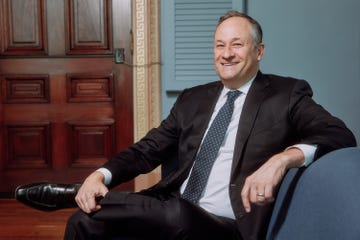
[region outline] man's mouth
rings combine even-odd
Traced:
[[[226,66],[232,66],[238,64],[234,62],[235,63],[221,63],[221,65]]]

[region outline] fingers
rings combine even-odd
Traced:
[[[246,181],[243,187],[241,194],[242,201],[244,208],[246,212],[250,212],[251,211],[250,196],[250,187],[248,183],[248,181]]]
[[[244,208],[246,212],[250,212],[251,210],[251,204],[263,205],[267,203],[272,202],[274,201],[273,190],[274,190],[272,186],[273,185],[264,185],[264,183],[256,181],[250,176],[246,180],[241,193],[241,196]]]
[[[241,194],[243,205],[246,211],[249,212],[251,211],[251,204],[263,205],[274,201],[274,195],[276,186],[278,186],[285,174],[287,169],[288,165],[283,163],[291,162],[291,155],[289,161],[289,153],[281,153],[273,156],[266,162],[257,170],[252,174],[246,178]]]
[[[90,212],[98,211],[101,207],[96,200],[99,196],[104,197],[105,195],[108,191],[106,187],[102,187],[98,189],[96,188],[89,188],[86,186],[84,186],[79,189],[77,196],[75,197],[75,201],[76,201],[80,209],[87,213],[92,213]]]
[[[77,203],[80,209],[87,213],[92,213],[90,212],[98,211],[101,207],[96,200],[99,197],[104,197],[108,191],[108,189],[104,184],[102,178],[98,178],[98,173],[93,173],[95,174],[90,175],[84,182],[80,188],[75,198],[75,200]]]
[[[250,202],[256,204],[261,205],[271,202],[272,196],[272,188],[261,185],[254,184],[251,188],[251,193]],[[266,190],[267,189],[269,190]]]
[[[93,192],[88,191],[83,189],[83,190],[80,189],[75,199],[80,209],[87,213],[90,213],[96,210],[97,210],[95,199],[96,194]]]
[[[253,203],[260,205],[261,205],[272,202],[274,201],[274,197],[273,194],[274,190],[273,187],[269,186],[264,186],[266,187],[257,187],[256,194],[256,200],[255,197]],[[264,190],[259,190],[259,189],[263,189]]]
[[[76,201],[80,209],[87,213],[90,213],[92,208],[93,208],[91,201],[92,197],[91,196],[87,191],[88,190],[84,190],[84,186],[82,186],[79,190],[77,195],[75,198]]]
[[[274,187],[272,186],[266,186],[264,190],[264,195],[265,195],[264,197],[266,202],[273,202],[275,199],[273,193],[274,195]]]
[[[254,200],[253,202],[261,205],[262,204],[266,202],[266,196],[264,190],[256,190],[256,194],[255,195]]]

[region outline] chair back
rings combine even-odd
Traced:
[[[314,240],[349,239],[360,239],[360,148],[346,148],[334,151],[325,155],[313,163],[308,168],[296,169],[291,169],[286,175],[280,187],[269,226],[266,239],[293,240],[316,239]]]

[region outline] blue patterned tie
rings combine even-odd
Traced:
[[[205,187],[213,165],[216,158],[219,150],[224,140],[225,135],[231,119],[234,107],[234,102],[241,93],[240,91],[230,91],[227,95],[227,101],[219,111],[209,129],[201,146],[200,150],[197,155],[195,161],[190,177],[183,194],[181,197],[194,203],[198,203],[201,195]]]

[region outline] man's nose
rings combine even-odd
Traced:
[[[223,58],[227,58],[232,57],[234,56],[234,52],[232,48],[230,47],[225,47],[223,53]]]

